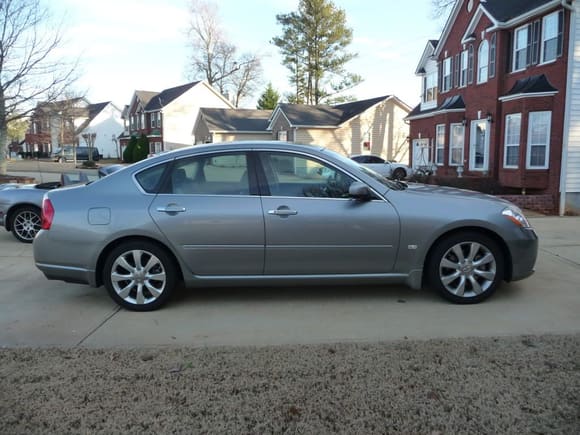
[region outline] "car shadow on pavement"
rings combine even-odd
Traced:
[[[289,286],[275,287],[243,287],[185,288],[180,285],[170,303],[182,305],[193,304],[214,303],[218,301],[233,303],[256,302],[281,302],[279,303],[312,301],[318,303],[344,301],[380,300],[385,302],[390,300],[395,303],[405,303],[415,301],[439,300],[438,295],[430,290],[414,290],[399,286],[363,285],[359,286],[345,285],[330,285],[326,286],[307,286],[293,287]]]

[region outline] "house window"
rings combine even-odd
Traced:
[[[443,165],[444,161],[445,134],[445,124],[441,124],[436,126],[436,148],[435,163],[438,165]]]
[[[437,97],[438,90],[437,85],[437,71],[433,71],[429,73],[424,78],[424,87],[423,102],[436,101]]]
[[[520,132],[521,128],[521,114],[510,114],[506,115],[504,153],[504,168],[517,168],[519,161]]]
[[[461,124],[450,124],[450,147],[449,166],[458,166],[463,164],[464,145],[465,127]]]
[[[469,51],[465,50],[461,52],[460,69],[460,77],[459,86],[464,88],[467,84],[468,72],[468,52]]]
[[[554,61],[557,57],[561,55],[562,31],[563,23],[563,16],[561,11],[545,16],[542,21],[542,63]]]
[[[287,141],[287,131],[283,130],[279,130],[277,134],[277,139],[280,141]]]
[[[150,116],[150,128],[155,128],[156,126],[156,113],[151,113]]]
[[[478,52],[478,76],[477,83],[483,83],[487,82],[488,78],[489,53],[489,45],[486,39],[481,42]]]
[[[530,112],[528,123],[528,143],[526,161],[526,167],[529,169],[547,169],[549,166],[548,162],[551,124],[551,111],[542,111],[540,112]]]
[[[141,112],[140,116],[140,120],[139,129],[144,128],[146,127],[145,118],[145,113],[143,112]]]
[[[443,76],[442,91],[445,92],[450,90],[452,85],[452,58],[451,57],[447,58],[443,61]]]
[[[528,49],[528,26],[525,26],[515,30],[514,46],[513,63],[513,71],[517,71],[525,69],[527,65]]]

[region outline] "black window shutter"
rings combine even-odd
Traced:
[[[491,37],[490,43],[489,62],[489,77],[491,78],[495,77],[496,59],[496,33],[494,33]]]
[[[505,36],[507,40],[507,44],[508,49],[507,53],[506,70],[507,74],[513,70],[513,42],[515,33],[515,29],[513,32],[507,32],[506,31]]]
[[[535,65],[539,62],[540,52],[540,21],[538,20],[531,23],[531,51],[530,64]]]
[[[472,84],[474,75],[473,73],[474,71],[474,51],[473,46],[474,45],[470,44],[468,50],[468,65],[467,80],[468,84]]]
[[[557,52],[557,57],[562,56],[563,52],[563,38],[564,16],[564,12],[562,9],[558,14],[558,31]]]
[[[455,87],[459,87],[460,83],[460,79],[459,75],[460,73],[460,67],[459,69],[460,63],[460,54],[456,54],[455,57],[455,72],[454,85]]]
[[[443,64],[442,62],[438,62],[438,86],[439,92],[443,92],[443,72],[442,67],[443,69]]]

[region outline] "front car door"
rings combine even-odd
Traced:
[[[264,263],[264,223],[261,204],[255,181],[255,171],[246,152],[229,152],[227,153],[213,153],[181,159],[174,162],[161,193],[157,195],[150,207],[150,215],[187,264],[194,275],[207,276],[238,275],[262,275]]]
[[[266,235],[265,275],[373,274],[392,272],[395,260],[399,236],[399,223],[397,214],[390,204],[382,199],[363,202],[349,198],[348,189],[354,178],[329,164],[299,153],[259,151],[262,170],[259,174],[265,178],[266,192],[262,197]]]

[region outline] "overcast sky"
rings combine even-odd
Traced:
[[[189,18],[187,0],[54,0],[47,2],[55,17],[64,16],[67,42],[66,53],[82,53],[81,80],[78,88],[87,91],[90,102],[112,101],[121,107],[129,102],[135,89],[157,91],[189,82],[187,66],[188,55],[186,30]],[[366,80],[350,93],[361,99],[393,94],[412,106],[419,102],[420,82],[414,72],[428,39],[438,39],[443,22],[431,19],[430,0],[334,0],[335,5],[346,10],[347,24],[353,29],[354,40],[350,50],[358,53],[358,58],[348,64],[347,69],[362,76]],[[261,90],[271,81],[280,94],[289,90],[287,70],[281,63],[277,48],[269,42],[282,31],[275,18],[276,14],[291,12],[297,10],[298,0],[216,0],[222,24],[230,41],[237,45],[240,51],[258,52],[263,56],[264,80]],[[259,94],[255,98],[242,101],[242,107],[254,107]]]

